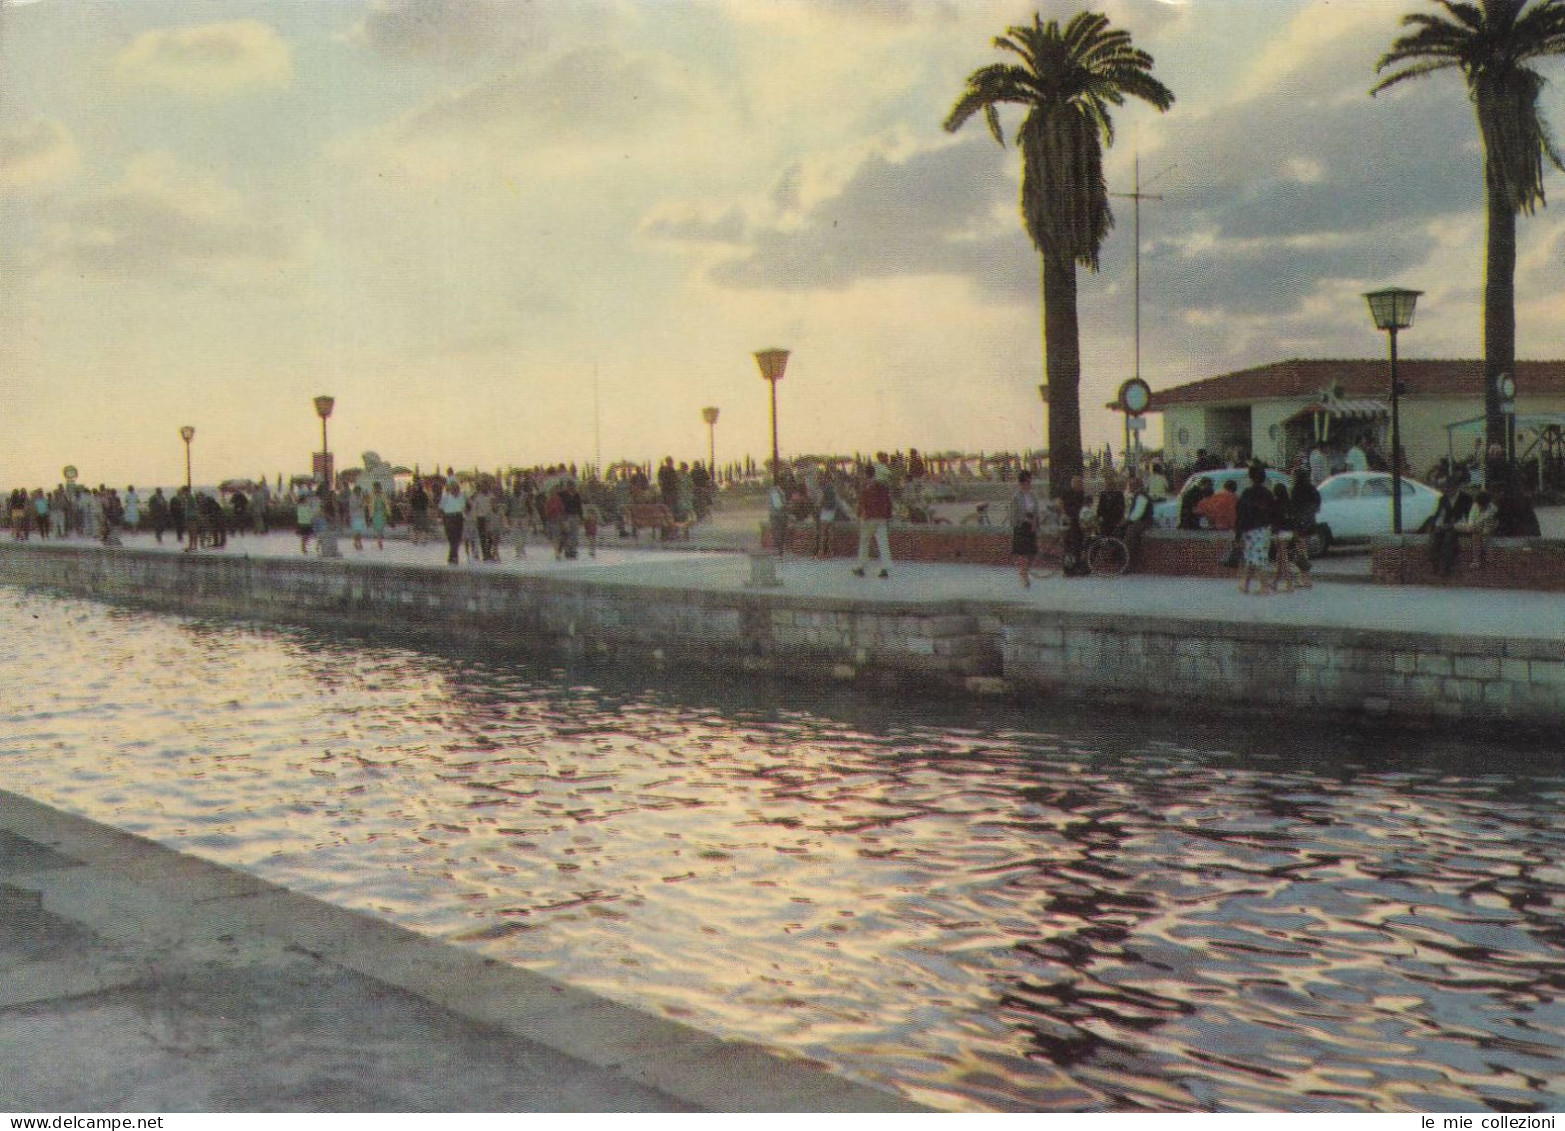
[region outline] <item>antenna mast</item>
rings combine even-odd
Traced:
[[[1134,337],[1133,377],[1140,379],[1141,334],[1140,329],[1141,297],[1141,238],[1140,234],[1141,200],[1161,201],[1163,197],[1159,194],[1150,194],[1142,191],[1139,170],[1139,152],[1134,159],[1134,183],[1132,193],[1112,193],[1113,197],[1132,200],[1134,205]],[[1166,168],[1159,175],[1166,173]]]

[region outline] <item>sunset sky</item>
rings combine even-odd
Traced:
[[[719,406],[718,460],[768,450],[767,400],[752,352],[773,345],[794,351],[778,400],[783,454],[890,447],[1011,449],[1042,444],[1038,263],[1018,219],[1019,158],[975,121],[955,136],[940,128],[968,73],[999,58],[990,39],[1034,12],[1067,19],[1080,6],[958,0],[268,0],[2,0],[0,17],[0,484],[49,485],[69,462],[91,483],[182,482],[181,424],[194,424],[196,480],[305,471],[321,436],[310,398],[335,394],[331,441],[342,467],[369,449],[396,463],[498,466],[560,460],[706,457],[702,406]],[[1383,356],[1360,292],[1397,283],[1427,292],[1401,349],[1414,358],[1479,356],[1483,202],[1475,123],[1457,77],[1441,74],[1372,100],[1373,64],[1421,0],[1116,0],[1098,6],[1148,50],[1179,101],[1168,115],[1127,106],[1108,165],[1112,191],[1130,192],[1136,154],[1149,200],[1142,207],[1142,374],[1155,389],[1288,356]],[[1119,421],[1101,408],[1133,368],[1133,207],[1121,199],[1099,274],[1080,277],[1087,440],[1118,444]],[[1565,358],[1565,207],[1519,222],[1518,355]],[[1564,61],[1545,99],[1555,129],[1565,129]]]

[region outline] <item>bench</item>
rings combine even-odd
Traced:
[[[661,539],[666,541],[676,537],[689,540],[691,523],[676,519],[670,508],[664,503],[632,503],[627,508],[626,516],[633,538],[639,539],[639,531],[644,528],[656,531]]]

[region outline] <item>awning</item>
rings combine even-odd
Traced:
[[[1284,425],[1302,421],[1308,423],[1317,443],[1328,443],[1341,423],[1350,421],[1378,420],[1389,416],[1389,410],[1383,402],[1371,399],[1353,400],[1327,395],[1315,404],[1304,407],[1286,419]]]
[[[1371,399],[1354,400],[1340,399],[1331,399],[1302,408],[1286,419],[1285,424],[1322,416],[1330,420],[1372,420],[1389,416],[1389,409],[1384,402]]]

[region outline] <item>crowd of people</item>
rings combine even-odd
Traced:
[[[265,481],[225,484],[225,491],[156,488],[145,498],[135,487],[90,489],[74,483],[10,492],[8,514],[14,539],[88,537],[113,545],[125,532],[147,532],[160,544],[169,533],[189,551],[225,545],[229,537],[291,520],[303,554],[340,529],[361,553],[370,539],[383,551],[389,528],[404,525],[414,546],[443,539],[449,564],[498,562],[507,543],[522,558],[530,541],[542,537],[561,561],[596,555],[605,528],[627,537],[626,514],[636,504],[661,504],[682,525],[703,522],[714,510],[717,481],[703,465],[666,458],[658,466],[622,464],[605,476],[562,464],[491,474],[455,471],[413,476],[403,484],[375,479],[341,482],[333,492],[308,479],[274,492]],[[1192,465],[1170,473],[1159,459],[1122,471],[1105,455],[1091,455],[1095,492],[1090,498],[1082,475],[1052,494],[1034,488],[1034,471],[1023,461],[999,470],[1016,485],[1007,509],[1013,558],[1021,586],[1050,573],[1039,568],[1040,550],[1058,544],[1063,577],[1084,576],[1088,543],[1095,535],[1111,535],[1124,542],[1130,571],[1140,567],[1144,535],[1154,524],[1154,508],[1178,492],[1178,528],[1233,532],[1229,563],[1239,571],[1240,590],[1263,595],[1310,587],[1310,540],[1322,501],[1315,485],[1338,470],[1371,470],[1384,464],[1370,444],[1351,443],[1336,451],[1317,445],[1301,456],[1287,481],[1256,460],[1216,477],[1236,465],[1199,451]],[[916,449],[868,458],[811,460],[780,468],[767,493],[771,544],[783,553],[800,527],[810,528],[810,553],[830,558],[837,524],[857,522],[858,546],[853,575],[890,578],[892,521],[931,522],[932,467]],[[1485,464],[1485,484],[1475,484],[1466,465],[1447,461],[1435,472],[1442,503],[1426,528],[1435,572],[1451,573],[1461,539],[1470,539],[1480,562],[1487,538],[1538,534],[1530,498],[1497,450]]]

